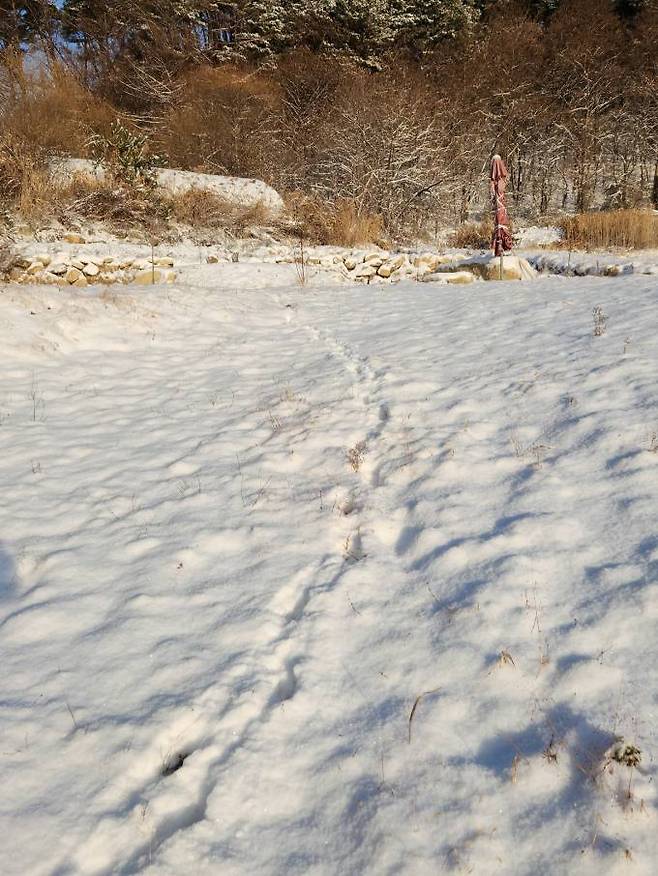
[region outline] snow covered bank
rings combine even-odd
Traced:
[[[353,874],[470,872],[510,874],[653,873],[656,851],[656,678],[658,419],[656,380],[658,301],[652,278],[552,280],[449,287],[404,282],[394,286],[295,286],[293,265],[198,265],[188,287],[114,287],[106,293],[13,286],[0,291],[2,393],[0,397],[2,707],[3,874]],[[617,734],[641,750],[641,763],[632,769],[614,760]],[[605,334],[594,337],[592,311],[598,305],[608,319]]]
[[[237,207],[250,208],[261,205],[274,214],[281,212],[285,206],[281,197],[271,186],[260,180],[192,172],[166,168],[155,171],[158,184],[165,190],[171,193],[178,193],[194,189],[211,192]],[[53,166],[53,175],[61,181],[66,182],[75,174],[82,174],[101,181],[105,175],[104,169],[90,160],[69,158],[58,160]]]

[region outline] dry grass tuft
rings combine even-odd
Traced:
[[[353,200],[342,199],[334,203],[327,202],[316,196],[310,197],[297,192],[287,194],[286,201],[287,211],[292,219],[297,234],[314,243],[349,247],[370,244],[385,244],[383,221],[382,216],[360,210]]]
[[[148,232],[167,218],[167,211],[158,197],[137,187],[114,186],[110,181],[94,181],[84,177],[74,177],[71,183],[59,189],[59,206],[60,218],[81,217],[88,220],[104,222],[114,231],[119,233],[138,228]]]
[[[449,245],[457,248],[468,249],[490,249],[493,232],[493,224],[490,219],[486,219],[479,222],[467,222],[458,227],[448,238]]]
[[[52,181],[47,165],[47,156],[44,150],[10,132],[2,132],[0,136],[0,199],[8,205],[13,205],[23,218],[29,221],[39,220],[57,213],[59,200],[59,187]]]
[[[350,200],[339,200],[328,218],[328,243],[346,247],[375,243],[382,240],[383,235],[383,221],[380,215],[360,211],[354,202]]]
[[[560,223],[564,238],[563,245],[571,249],[605,249],[613,247],[628,249],[637,249],[658,248],[658,214],[649,210],[630,209],[606,212],[586,213],[563,217]]]
[[[266,225],[271,219],[271,213],[262,202],[249,207],[236,206],[215,193],[199,189],[191,189],[171,196],[164,196],[164,202],[169,208],[172,218],[185,225],[199,229],[213,229],[220,228],[239,234],[249,227]]]

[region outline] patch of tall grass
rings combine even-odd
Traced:
[[[563,235],[563,245],[571,249],[608,249],[612,248],[633,249],[641,249],[658,248],[658,213],[650,210],[631,209],[585,213],[561,217],[560,224]]]

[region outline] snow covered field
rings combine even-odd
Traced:
[[[294,266],[217,265],[198,267],[186,286],[96,292],[15,286],[0,288],[0,486],[0,638],[3,666],[0,724],[3,836],[0,871],[5,876],[96,874],[314,874],[652,874],[658,853],[656,774],[658,570],[658,285],[655,277],[542,279],[534,283],[482,283],[460,288],[406,282],[395,286],[296,286]],[[640,750],[639,767],[614,761],[616,736]],[[594,337],[593,307],[607,315],[606,333]]]

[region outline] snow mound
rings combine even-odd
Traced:
[[[283,200],[276,190],[261,180],[200,173],[167,168],[156,171],[157,183],[165,190],[171,193],[179,193],[191,190],[198,190],[212,192],[235,206],[249,208],[261,205],[274,213],[280,213],[284,207]],[[87,159],[67,158],[59,161],[51,167],[54,178],[66,182],[75,174],[83,174],[101,182],[105,176],[105,168]]]

